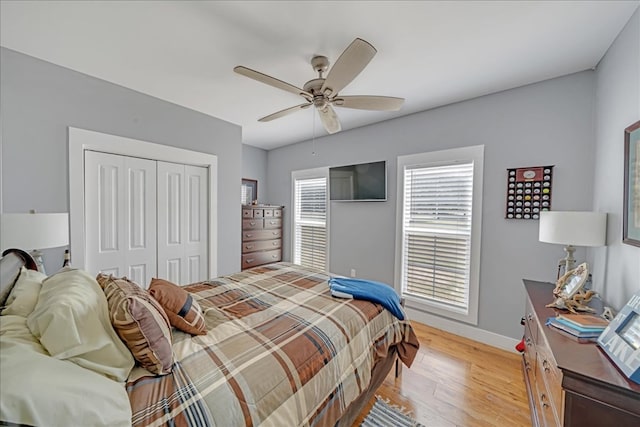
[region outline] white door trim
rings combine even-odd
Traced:
[[[70,221],[70,249],[74,267],[85,268],[85,246],[84,223],[85,214],[84,187],[84,151],[88,150],[168,162],[180,163],[208,168],[209,200],[208,212],[209,250],[209,277],[217,277],[217,256],[218,252],[217,237],[217,156],[199,152],[107,134],[72,127],[68,127],[68,138]]]

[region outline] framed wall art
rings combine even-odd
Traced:
[[[624,134],[624,195],[623,218],[623,242],[632,245],[640,247],[640,120],[626,128]]]
[[[598,338],[598,344],[604,351],[614,364],[631,380],[640,384],[640,291],[633,295],[629,301],[620,311]]]
[[[242,205],[250,205],[255,202],[257,202],[257,180],[243,178],[242,181],[241,191],[241,195]]]
[[[552,191],[553,165],[548,166],[544,166],[517,168],[507,169],[507,186],[505,218],[510,219],[539,220],[540,212],[551,210]]]

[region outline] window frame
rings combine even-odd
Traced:
[[[296,170],[291,172],[291,205],[292,209],[291,218],[291,262],[293,263],[295,258],[296,242],[296,199],[295,194],[296,180],[323,178],[325,178],[326,182],[325,213],[326,211],[325,224],[326,241],[325,256],[325,270],[330,272],[330,267],[329,262],[330,258],[329,254],[330,250],[330,227],[329,222],[330,214],[329,191],[329,167],[319,167],[321,168],[316,168],[301,170]]]
[[[413,309],[472,324],[477,325],[478,319],[481,243],[483,174],[484,145],[472,146],[400,156],[397,159],[397,186],[396,231],[395,271],[396,289],[402,293],[404,269],[404,205],[405,201],[404,186],[405,168],[418,166],[433,167],[451,165],[462,162],[473,161],[472,208],[469,278],[468,289],[468,306],[466,310],[457,308],[444,304],[408,295],[404,295],[407,307]]]

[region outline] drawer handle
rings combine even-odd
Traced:
[[[531,367],[529,362],[525,362],[525,368],[527,371],[531,371]]]
[[[273,260],[274,259],[278,258],[278,256],[274,254],[272,256]]]
[[[254,226],[256,223],[257,222],[251,221],[248,223],[252,226]]]
[[[273,246],[277,246],[278,244],[279,243],[275,241],[273,242],[272,243]]]
[[[269,224],[272,225],[276,225],[277,223],[277,221],[269,221]]]
[[[245,233],[245,237],[247,237],[248,238],[254,236],[250,233]]]
[[[530,313],[529,312],[528,316],[527,316],[529,321],[531,321],[533,319],[533,315]]]
[[[245,245],[245,248],[248,249],[252,249],[253,247],[253,245]]]
[[[550,373],[549,363],[546,359],[543,362],[544,371],[548,373],[549,371]]]
[[[271,233],[275,236],[277,236],[279,233],[280,232],[274,231]]]
[[[251,263],[255,260],[253,259],[247,259],[246,258],[245,263]]]
[[[542,403],[543,408],[547,409],[548,408],[551,406],[547,403],[547,396],[543,393],[541,393],[540,398],[540,399]]]
[[[527,338],[526,341],[527,346],[531,346],[532,344],[532,340],[529,338]]]

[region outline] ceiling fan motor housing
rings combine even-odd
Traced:
[[[327,97],[320,91],[324,83],[325,79],[323,78],[316,78],[318,79],[313,79],[307,82],[303,87],[304,90],[312,94],[313,96],[312,102],[316,108],[323,109],[328,105],[329,101]]]

